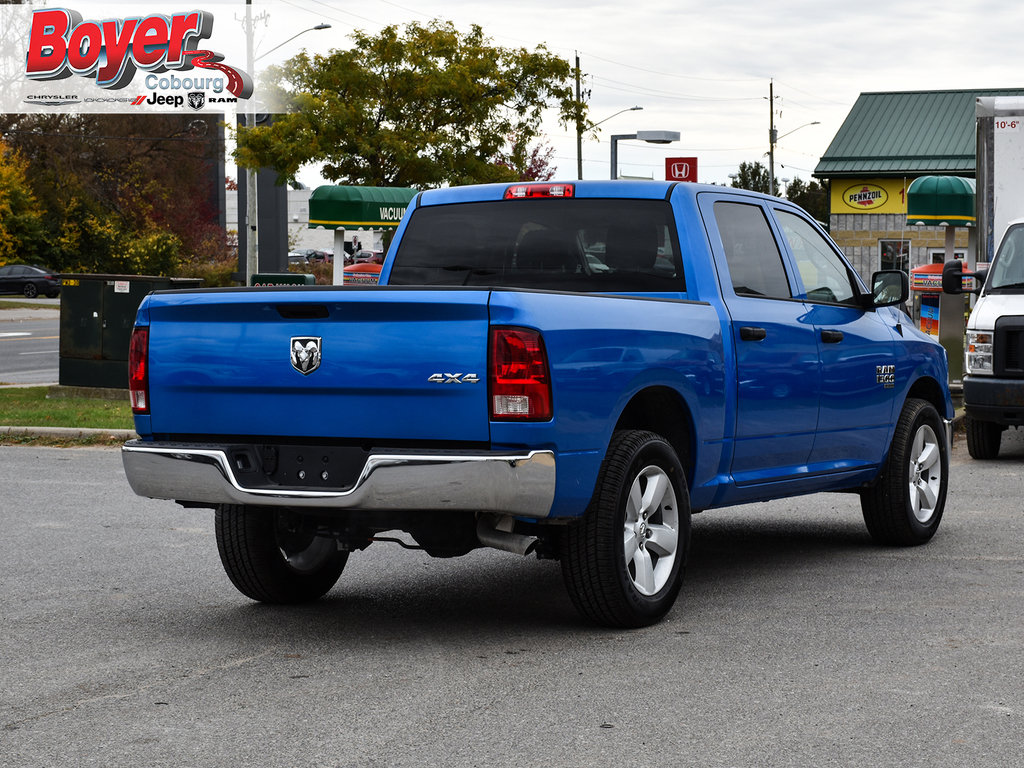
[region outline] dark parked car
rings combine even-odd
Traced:
[[[40,293],[52,298],[59,295],[61,282],[55,274],[41,267],[24,265],[7,265],[0,268],[0,294],[7,293],[19,293],[28,298],[36,298]]]

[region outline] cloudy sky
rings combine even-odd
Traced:
[[[386,25],[441,18],[463,29],[478,23],[497,46],[533,48],[538,44],[571,61],[578,53],[590,95],[592,120],[598,121],[636,104],[644,110],[621,114],[602,124],[599,138],[584,140],[584,178],[609,178],[610,135],[662,129],[681,132],[679,143],[662,147],[629,140],[618,144],[620,174],[663,178],[666,156],[697,156],[699,181],[727,183],[741,161],[767,161],[770,82],[775,84],[776,176],[808,179],[860,92],[882,91],[1024,87],[1021,35],[1024,28],[1024,4],[1016,0],[901,0],[838,3],[819,0],[647,0],[640,2],[597,0],[363,0],[357,3],[310,0],[256,1],[270,21],[256,27],[257,45],[267,51],[286,36],[283,30],[330,22],[331,30],[307,33],[264,59],[268,62],[303,47],[318,52],[350,43],[345,36],[352,28],[374,33]],[[560,178],[576,175],[575,134],[550,121],[546,126],[547,142],[554,147]]]
[[[774,85],[774,118],[779,137],[775,157],[776,177],[807,179],[861,92],[883,91],[1024,87],[1021,38],[1024,27],[1024,3],[1019,0],[852,0],[846,3],[812,0],[488,0],[253,0],[254,39],[260,66],[279,62],[303,49],[318,53],[352,45],[348,34],[355,28],[373,34],[387,25],[445,19],[464,31],[477,23],[496,46],[533,48],[540,44],[571,62],[579,55],[593,120],[602,122],[598,137],[584,139],[584,178],[609,178],[610,135],[647,130],[680,131],[681,141],[664,147],[626,140],[618,144],[621,175],[664,178],[664,157],[697,157],[699,181],[727,183],[742,161],[767,161],[770,83]],[[243,1],[203,0],[188,3],[127,1],[51,0],[33,5],[75,8],[87,18],[109,18],[201,8],[215,13],[217,45],[230,63],[244,61]],[[559,178],[576,177],[576,135],[552,119],[545,123],[545,142],[554,148]],[[312,186],[319,183],[318,168],[308,168],[299,178]],[[24,48],[14,47],[15,66],[24,67]],[[320,22],[332,25],[329,30],[302,32]],[[615,114],[636,104],[644,110]]]

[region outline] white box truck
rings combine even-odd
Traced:
[[[992,459],[998,455],[1003,430],[1024,425],[1024,97],[982,97],[977,99],[977,166],[978,270],[974,274],[980,286],[971,291],[979,294],[966,325],[963,398],[968,449],[974,459]],[[943,276],[943,291],[954,294],[963,292],[961,262],[946,263]]]

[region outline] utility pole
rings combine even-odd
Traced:
[[[770,120],[769,139],[768,191],[769,195],[775,196],[774,179],[774,149],[777,138],[777,132],[774,126],[774,107],[773,80],[770,80],[769,99]]]
[[[246,238],[246,256],[245,285],[250,285],[252,276],[258,272],[258,234],[257,230],[258,208],[257,174],[255,168],[247,168],[246,173],[246,211],[245,216]],[[248,74],[255,79],[254,58],[253,22],[251,7],[252,0],[246,0],[246,49]],[[255,125],[255,94],[253,94],[245,105],[245,124],[247,129],[252,129]]]
[[[575,78],[577,109],[576,126],[577,162],[577,171],[579,180],[583,180],[582,151],[582,138],[583,132],[582,117],[580,112],[581,108],[581,82],[580,59],[577,51],[575,57]]]

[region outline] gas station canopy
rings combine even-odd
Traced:
[[[915,178],[907,190],[907,225],[968,227],[975,225],[975,180],[954,176],[942,176],[930,175]]]
[[[314,189],[309,201],[309,228],[346,229],[368,229],[397,228],[409,203],[419,190],[407,188],[367,187],[325,185]]]

